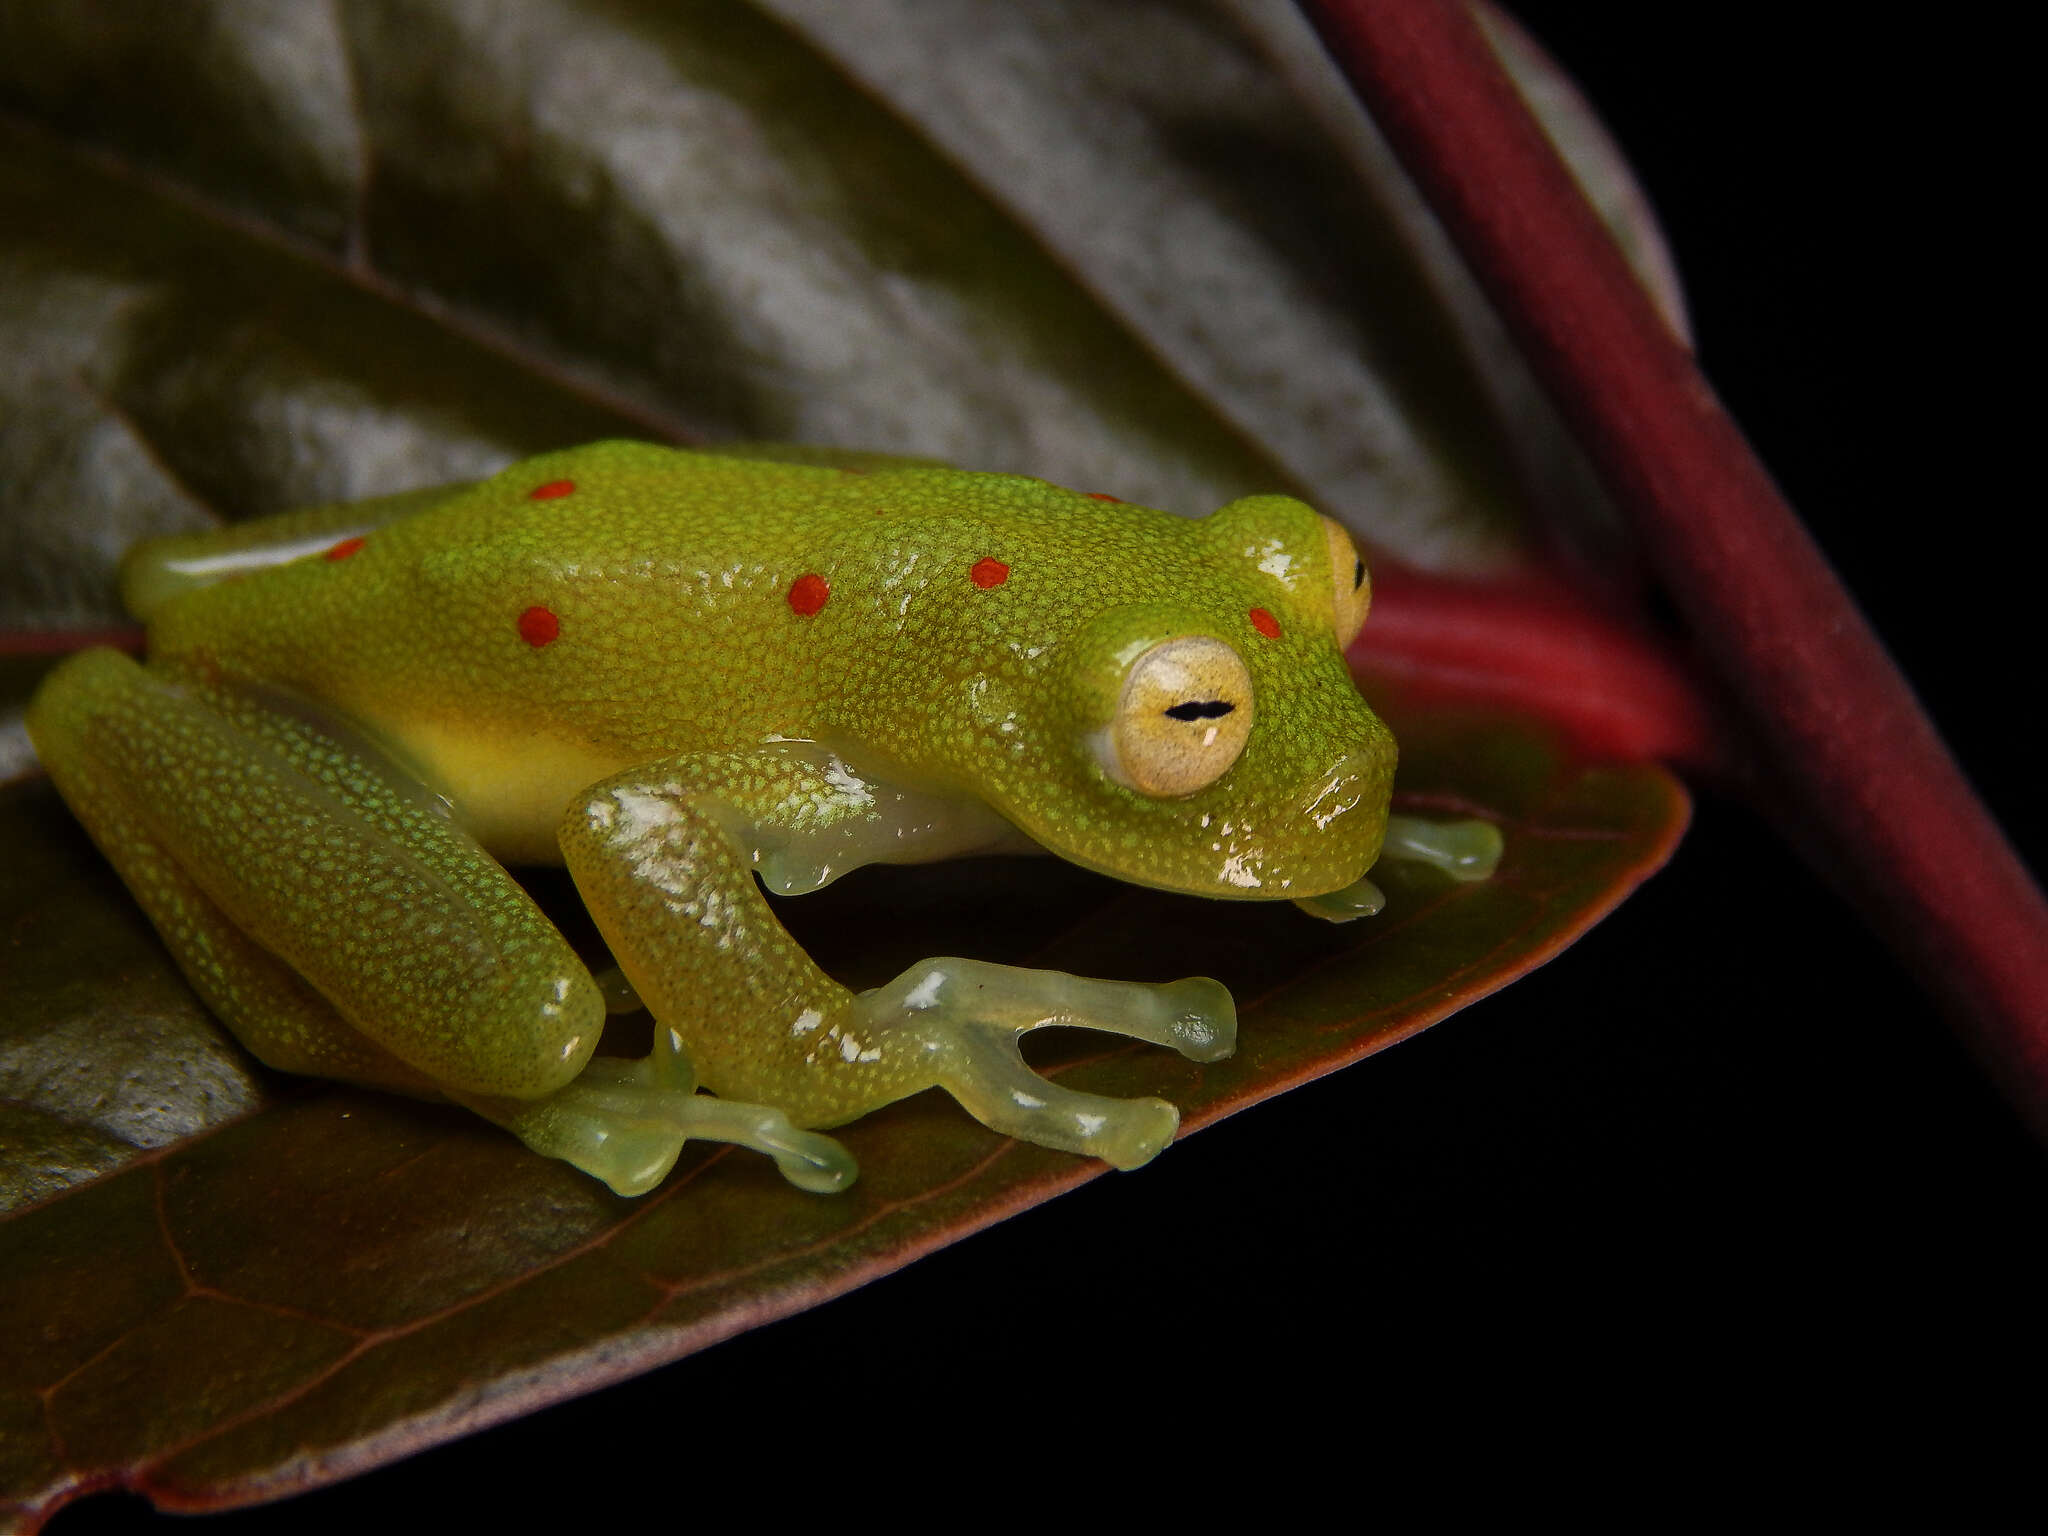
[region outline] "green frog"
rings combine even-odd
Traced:
[[[1084,1025],[1215,1061],[1233,1050],[1236,1022],[1227,989],[1203,977],[1150,986],[938,957],[860,995],[825,976],[780,925],[762,891],[802,895],[861,865],[1040,849],[1129,883],[1228,900],[1288,900],[1335,921],[1378,910],[1369,871],[1382,856],[1426,860],[1462,879],[1488,874],[1501,842],[1493,826],[1389,817],[1396,744],[1356,690],[1344,658],[1371,599],[1366,566],[1341,526],[1284,495],[1248,496],[1196,521],[1023,477],[876,460],[834,465],[606,442],[530,459],[484,481],[308,510],[141,546],[123,567],[124,599],[148,627],[148,663],[102,648],[69,658],[32,701],[28,728],[55,784],[134,893],[195,988],[251,1051],[274,1068],[459,1103],[630,1196],[655,1187],[692,1136],[757,1147],[803,1189],[844,1189],[855,1164],[826,1130],[935,1085],[994,1130],[1133,1168],[1172,1140],[1174,1106],[1071,1091],[1029,1070],[1018,1040],[1044,1025]],[[619,975],[596,978],[503,865],[565,864],[618,962]],[[593,1055],[608,1011],[645,1005],[654,1019],[652,1052],[635,1060]]]

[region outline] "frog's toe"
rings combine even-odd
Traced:
[[[1169,1046],[1190,1060],[1206,1063],[1227,1059],[1235,1051],[1237,1026],[1234,1002],[1227,988],[1211,978],[1195,977],[1147,989],[1156,1005],[1162,1026],[1158,1036],[1148,1033],[1135,1036]]]
[[[856,1008],[881,1025],[900,1015],[935,1027],[972,1021],[1021,1034],[1040,1027],[1067,1026],[1085,1028],[1166,1046],[1191,1059],[1206,1062],[1227,1058],[1235,1049],[1237,1025],[1233,1000],[1223,984],[1202,976],[1161,984],[1095,980],[1049,970],[1021,968],[957,958],[922,961],[886,986],[861,995]]]
[[[560,1159],[604,1182],[621,1196],[637,1196],[654,1188],[669,1174],[688,1138],[675,1121],[686,1112],[690,1092],[652,1087],[634,1068],[640,1064],[599,1057],[575,1081],[537,1104],[471,1101],[469,1105],[509,1128],[533,1150]]]
[[[669,1174],[688,1139],[709,1140],[745,1146],[772,1157],[787,1181],[811,1193],[837,1193],[857,1178],[857,1163],[839,1143],[826,1135],[797,1129],[780,1109],[695,1093],[695,1077],[683,1052],[671,1047],[642,1060],[596,1057],[576,1080],[541,1102],[522,1105],[464,1101],[515,1132],[534,1150],[561,1159],[605,1182],[620,1196],[637,1196],[654,1188]]]
[[[1147,1163],[1171,1142],[1180,1122],[1177,1108],[1157,1098],[1125,1100],[1067,1089],[1036,1074],[1022,1060],[1016,1031],[968,1026],[958,1043],[955,1066],[943,1085],[972,1114],[990,1129],[1041,1145],[1100,1158],[1120,1169],[1131,1169]]]
[[[1294,903],[1300,910],[1329,922],[1339,923],[1377,914],[1384,908],[1386,899],[1379,887],[1369,878],[1361,878],[1348,887],[1313,897],[1297,898]]]
[[[857,1180],[858,1167],[854,1157],[838,1142],[829,1136],[797,1128],[781,1109],[700,1095],[694,1100],[691,1135],[747,1146],[772,1157],[786,1180],[810,1193],[828,1194],[841,1192]]]
[[[1069,1090],[1038,1075],[1023,1062],[1019,1041],[1034,1028],[1080,1026],[1169,1047],[1194,1060],[1208,1063],[1231,1055],[1236,1043],[1236,1015],[1228,989],[1206,977],[1158,985],[1092,980],[1059,973],[950,958],[923,962],[884,987],[862,995],[855,1004],[857,1023],[866,1029],[911,1035],[931,1064],[936,1080],[981,1122],[1000,1132],[1046,1146],[1103,1158],[1121,1169],[1142,1165],[1171,1142],[1178,1125],[1178,1110],[1159,1099],[1123,1100]]]
[[[1494,823],[1480,819],[1440,820],[1396,815],[1388,818],[1382,852],[1382,858],[1426,863],[1464,883],[1489,879],[1497,867],[1505,845],[1501,831]]]

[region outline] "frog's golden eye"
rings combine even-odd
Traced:
[[[1346,530],[1332,519],[1324,517],[1323,522],[1327,542],[1333,586],[1333,615],[1335,635],[1340,648],[1348,647],[1363,626],[1371,601],[1371,585],[1364,563]]]
[[[1219,639],[1186,635],[1154,645],[1134,660],[1125,678],[1112,725],[1097,738],[1098,755],[1111,778],[1150,797],[1169,798],[1193,794],[1218,780],[1240,756],[1252,727],[1254,710],[1250,673],[1236,651]]]

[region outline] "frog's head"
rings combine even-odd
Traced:
[[[1341,889],[1359,880],[1378,858],[1397,752],[1391,735],[1358,694],[1343,655],[1364,619],[1371,592],[1363,564],[1344,529],[1291,498],[1268,496],[1233,502],[1177,539],[1178,557],[1126,573],[1116,602],[1089,615],[1065,636],[1025,711],[1041,738],[1017,759],[1036,759],[1029,777],[998,773],[988,787],[1001,810],[1039,843],[1072,861],[1136,883],[1205,896],[1250,899],[1302,898]]]

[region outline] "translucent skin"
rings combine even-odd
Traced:
[[[31,732],[60,789],[134,889],[195,984],[250,1047],[277,1066],[455,1098],[630,1193],[658,1181],[689,1134],[760,1145],[806,1188],[840,1188],[853,1174],[833,1141],[813,1133],[937,1082],[1001,1130],[1133,1165],[1171,1139],[1171,1106],[1057,1094],[1014,1060],[1017,1033],[1055,1021],[1122,1031],[1208,1059],[1228,1052],[1235,1027],[1227,995],[1212,981],[1152,989],[937,960],[857,999],[819,973],[775,921],[753,880],[798,893],[856,866],[1033,845],[1127,881],[1228,899],[1318,899],[1359,887],[1381,850],[1396,748],[1351,684],[1337,627],[1366,594],[1330,524],[1288,497],[1247,497],[1198,522],[1017,477],[892,464],[863,472],[611,442],[544,456],[480,483],[307,512],[142,548],[123,573],[130,604],[151,626],[148,667],[92,651],[55,672],[31,709]],[[1131,665],[1152,647],[1191,635],[1222,642],[1241,658],[1256,712],[1240,753],[1213,782],[1180,797],[1142,794],[1103,757]],[[567,862],[632,986],[663,1026],[647,1063],[587,1067],[605,1008],[594,982],[493,860]]]

